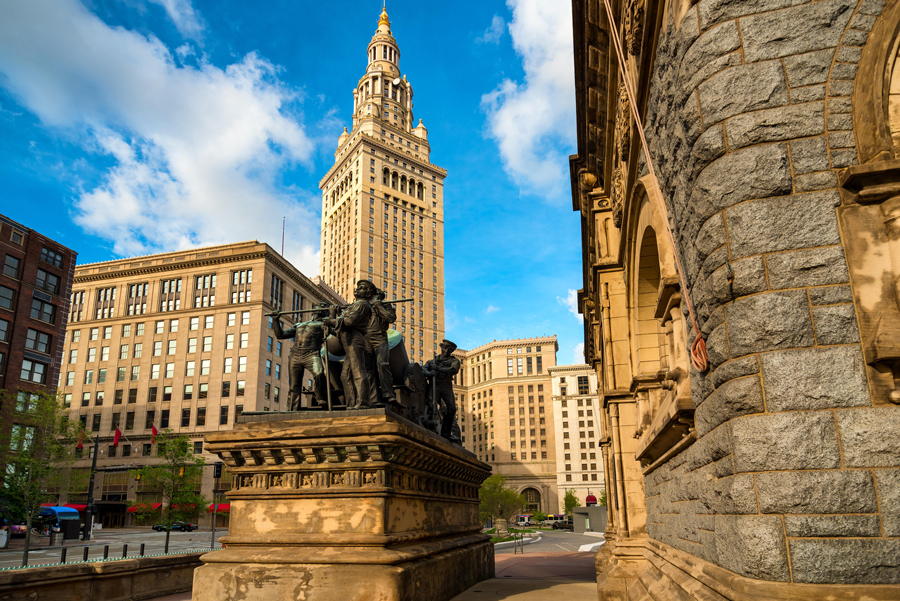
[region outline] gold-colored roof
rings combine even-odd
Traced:
[[[388,15],[386,11],[386,6],[384,6],[379,19],[378,26],[384,25],[390,28],[390,23]]]

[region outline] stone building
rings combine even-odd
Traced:
[[[0,440],[6,441],[12,430],[11,444],[19,444],[24,438],[15,431],[28,423],[23,411],[27,410],[28,394],[40,390],[54,391],[58,380],[66,328],[68,292],[71,286],[77,253],[25,226],[0,214],[0,259],[2,263],[0,274],[0,389],[16,397],[16,403],[0,403]]]
[[[602,450],[600,446],[600,408],[596,373],[589,365],[567,365],[550,368],[548,372],[551,382],[557,477],[560,513],[564,510],[564,496],[571,489],[581,506],[585,506],[590,495],[598,498],[605,489]]]
[[[382,11],[376,32],[368,46],[366,71],[353,90],[353,114],[351,131],[344,130],[338,139],[334,165],[320,181],[322,197],[321,277],[349,300],[357,279],[369,279],[388,292],[388,298],[414,298],[413,302],[398,304],[398,319],[394,327],[403,333],[410,359],[423,363],[435,353],[444,334],[444,290],[443,183],[447,172],[431,162],[427,130],[421,120],[414,126],[412,85],[399,69],[400,51],[392,32],[386,11]]]
[[[461,430],[463,446],[492,467],[493,473],[507,477],[507,485],[525,496],[527,512],[539,510],[552,514],[560,511],[556,471],[556,430],[552,405],[550,371],[556,364],[557,341],[555,336],[494,341],[468,351],[459,349],[453,353],[461,361],[461,368],[455,379],[454,389],[458,400],[458,419]]]
[[[130,524],[126,501],[162,502],[156,491],[142,490],[127,471],[157,461],[151,427],[190,435],[196,454],[205,454],[208,464],[219,459],[203,450],[203,436],[210,432],[232,429],[236,416],[244,411],[282,411],[287,409],[289,379],[287,359],[291,340],[277,341],[266,311],[309,309],[317,302],[344,303],[333,290],[306,277],[265,243],[243,242],[232,244],[82,265],[75,269],[68,326],[59,385],[72,419],[79,421],[101,443],[94,497],[100,510],[98,520],[105,528]],[[213,498],[213,481],[211,468],[198,485],[205,496]],[[86,440],[83,457],[74,469],[89,469],[93,448]],[[74,505],[85,503],[87,490],[60,498]],[[117,424],[123,436],[117,449],[112,443]],[[230,487],[230,477],[221,478],[220,493]]]
[[[578,150],[570,160],[573,205],[582,223],[584,282],[578,301],[585,318],[585,355],[600,379],[606,479],[609,487],[609,542],[597,556],[602,599],[900,599],[900,413],[897,383],[900,379],[900,259],[896,218],[900,182],[897,54],[900,8],[898,0],[626,1],[573,0]],[[705,339],[706,358],[696,340]]]

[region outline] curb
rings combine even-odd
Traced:
[[[531,544],[538,542],[542,539],[542,535],[538,535],[537,537],[530,537],[524,540],[523,543],[524,545]],[[506,546],[511,546],[515,545],[516,541],[505,541],[503,542],[499,542],[494,544],[495,548],[498,548]]]

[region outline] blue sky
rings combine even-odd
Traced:
[[[272,0],[262,3],[227,0],[30,0],[5,3],[0,31],[0,211],[78,251],[80,263],[249,239],[280,245],[281,216],[287,216],[286,256],[308,276],[318,273],[320,198],[317,182],[332,164],[337,135],[350,123],[353,88],[366,67],[366,47],[377,26],[381,2],[354,0],[323,2]],[[575,150],[574,95],[570,8],[568,3],[537,0],[422,2],[391,0],[387,7],[401,51],[401,69],[414,85],[414,118],[424,120],[432,147],[432,161],[449,171],[445,186],[446,335],[466,349],[498,339],[558,334],[560,364],[580,358],[581,320],[573,311],[574,290],[581,286],[579,223],[568,196],[567,157]]]

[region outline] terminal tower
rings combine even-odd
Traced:
[[[322,202],[321,277],[347,300],[351,300],[356,280],[369,279],[387,292],[387,298],[412,298],[413,302],[397,304],[397,322],[392,326],[403,334],[411,360],[423,362],[438,352],[438,345],[444,335],[444,287],[443,184],[447,171],[431,163],[427,131],[421,119],[415,123],[412,85],[401,71],[399,46],[393,35],[387,11],[383,9],[378,21],[378,27],[367,48],[367,68],[353,90],[352,128],[344,130],[338,139],[334,164],[321,180]]]

